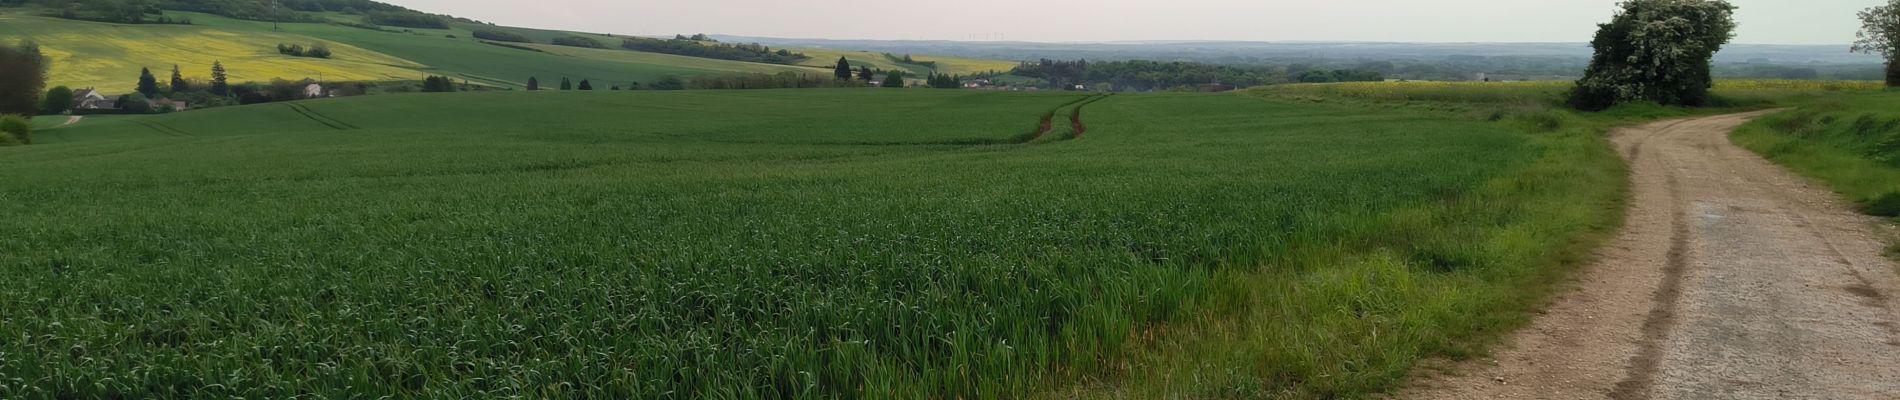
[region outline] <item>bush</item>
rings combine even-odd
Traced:
[[[320,43],[314,44],[305,51],[304,55],[308,57],[321,58],[329,58],[332,54],[331,50],[325,44]]]
[[[524,36],[516,33],[497,30],[482,29],[473,31],[473,37],[479,39],[502,42],[529,43],[532,41]]]
[[[10,116],[0,116],[0,146],[30,144],[32,126],[30,121],[23,117],[8,115]]]

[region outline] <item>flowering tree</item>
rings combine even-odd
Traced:
[[[1706,103],[1712,82],[1710,71],[1713,55],[1732,39],[1736,24],[1731,17],[1736,7],[1724,0],[1629,0],[1619,4],[1622,8],[1609,23],[1601,24],[1592,45],[1596,50],[1589,68],[1572,93],[1570,101],[1575,108],[1591,111],[1601,110],[1622,102],[1649,101],[1667,105],[1699,106]]]
[[[1887,63],[1886,83],[1888,87],[1900,87],[1900,66],[1895,60],[1900,57],[1900,52],[1895,48],[1900,45],[1900,0],[1891,0],[1887,5],[1873,7],[1859,13],[1863,26],[1851,51],[1862,53],[1881,55]]]

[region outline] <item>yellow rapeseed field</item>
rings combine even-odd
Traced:
[[[134,89],[141,68],[150,68],[161,82],[167,81],[173,64],[179,66],[187,78],[208,80],[213,61],[222,61],[232,82],[267,81],[273,78],[309,78],[333,81],[366,80],[420,79],[424,65],[344,44],[297,35],[263,32],[239,33],[195,26],[80,23],[40,17],[0,14],[0,38],[29,39],[39,44],[43,53],[53,61],[48,84],[78,88],[91,87],[110,92],[126,92]],[[335,53],[330,59],[295,57],[277,54],[275,46],[280,43],[309,45],[324,43]]]

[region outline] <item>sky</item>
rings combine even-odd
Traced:
[[[1173,40],[1446,42],[1588,42],[1597,24],[1612,16],[1617,0],[965,0],[938,3],[876,0],[783,1],[779,0],[383,0],[415,9],[513,26],[621,34],[662,35],[699,33],[788,38],[909,40],[994,40],[1047,42],[1083,42]],[[1887,0],[1732,0],[1740,26],[1735,44],[1843,44],[1852,42],[1858,26],[1855,12]]]

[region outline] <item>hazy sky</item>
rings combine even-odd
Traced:
[[[623,34],[703,33],[796,38],[1057,41],[1198,40],[1474,42],[1587,42],[1596,23],[1609,19],[1616,0],[964,0],[948,2],[845,0],[800,1],[762,0],[384,0],[412,8],[508,25]],[[1730,0],[1739,7],[1737,44],[1842,44],[1852,42],[1858,23],[1854,12],[1886,0]]]

